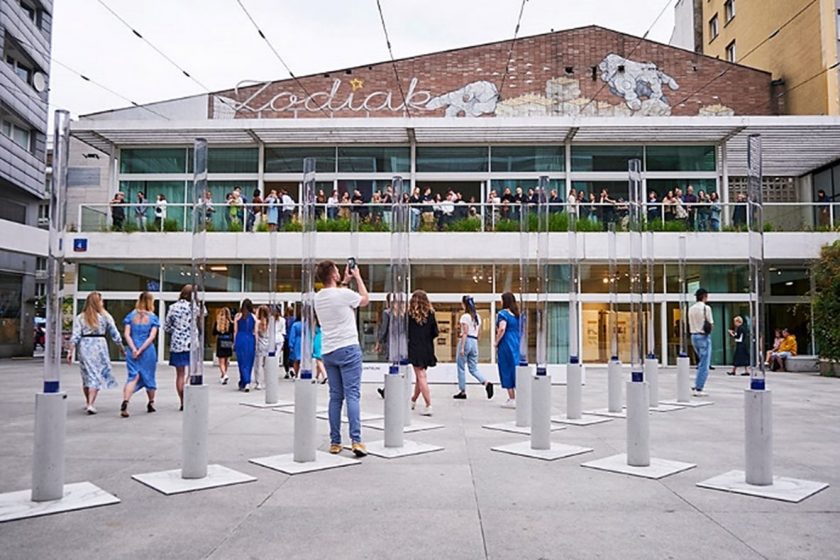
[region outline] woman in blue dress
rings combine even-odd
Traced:
[[[298,376],[300,369],[300,364],[302,353],[302,323],[300,315],[300,308],[295,313],[293,321],[289,330],[288,340],[289,348],[289,359],[292,369],[291,374],[293,378]]]
[[[240,391],[248,392],[255,360],[256,349],[257,323],[253,311],[253,305],[250,299],[245,298],[242,303],[239,311],[234,318],[234,348],[237,358],[237,362],[240,374],[240,378],[238,386]]]
[[[113,388],[119,386],[112,374],[107,338],[111,338],[124,354],[125,351],[122,340],[111,316],[104,308],[101,296],[98,292],[91,292],[86,299],[83,311],[75,317],[70,341],[78,356],[85,400],[85,411],[91,415],[96,414],[95,401],[100,390],[104,388]],[[73,363],[72,351],[67,361]]]
[[[508,391],[508,398],[503,407],[508,408],[515,408],[515,376],[516,368],[520,361],[520,315],[515,296],[510,292],[504,292],[502,296],[502,310],[497,314],[495,343],[497,348],[497,362],[501,386]]]
[[[139,297],[134,309],[124,319],[124,335],[131,352],[127,352],[126,361],[128,376],[123,392],[124,399],[121,405],[121,417],[129,417],[128,406],[132,394],[145,387],[148,396],[147,413],[155,412],[154,403],[156,388],[156,379],[157,351],[154,343],[160,326],[159,318],[154,314],[154,297],[150,292],[144,291]]]

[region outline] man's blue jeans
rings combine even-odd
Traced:
[[[360,401],[360,389],[362,369],[362,353],[359,344],[345,347],[323,355],[323,360],[329,383],[329,403],[328,412],[331,444],[341,444],[341,413],[344,399],[347,401],[347,412],[351,442],[361,442]]]
[[[698,391],[702,391],[708,376],[712,346],[710,336],[703,334],[692,334],[691,339],[692,345],[698,357],[697,374],[696,373],[695,387]]]
[[[477,340],[468,337],[464,345],[464,351],[463,356],[459,345],[456,362],[457,368],[458,384],[460,391],[465,391],[466,385],[465,370],[467,365],[471,375],[483,385],[486,381],[479,371],[477,366],[478,350]]]

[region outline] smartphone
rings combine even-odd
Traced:
[[[347,265],[349,270],[352,271],[356,268],[357,265],[355,257],[351,257],[347,259]]]

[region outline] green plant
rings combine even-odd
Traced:
[[[514,220],[508,219],[502,219],[497,221],[495,225],[495,232],[520,232],[520,226],[519,222]]]
[[[746,231],[744,227],[740,225],[727,225],[722,228],[723,233],[724,232],[742,232]]]
[[[390,230],[384,223],[377,221],[371,221],[369,222],[363,222],[359,224],[359,232],[386,232]]]
[[[840,239],[832,244],[822,247],[819,260],[814,264],[812,273],[815,284],[815,292],[812,298],[812,309],[813,331],[820,356],[833,362],[840,362],[840,321],[836,318],[840,317]]]
[[[290,221],[285,224],[283,231],[286,232],[303,232],[303,227],[301,222],[295,221]]]
[[[604,231],[604,227],[602,223],[598,221],[583,218],[576,220],[576,227],[575,231],[580,232],[600,232]]]
[[[238,219],[234,219],[229,223],[227,228],[228,232],[244,232],[243,224]]]
[[[316,223],[316,230],[319,232],[349,232],[351,228],[351,223],[349,219],[345,218],[318,220]]]
[[[477,217],[473,217],[471,218],[463,218],[455,220],[449,223],[444,227],[444,231],[453,232],[477,232],[481,231],[481,219]]]
[[[674,220],[664,221],[658,218],[645,223],[645,231],[660,232],[679,232],[688,231],[688,225],[682,220]]]
[[[139,231],[139,229],[137,225],[133,220],[128,220],[130,221],[126,221],[123,225],[122,231],[126,233],[131,233]]]
[[[260,221],[256,224],[254,228],[255,232],[268,232],[269,230],[268,224],[265,222]]]
[[[568,214],[564,212],[558,212],[554,213],[549,213],[549,231],[554,232],[563,232],[568,231],[569,225]]]
[[[419,227],[419,231],[422,232],[433,232],[437,231],[436,226],[437,225],[433,222],[422,221]]]
[[[764,222],[763,227],[763,231],[766,232],[772,232],[775,230],[773,224],[769,222]]]
[[[181,228],[178,223],[176,219],[166,218],[163,223],[163,232],[174,232],[181,231]]]
[[[212,232],[216,231],[215,223],[211,220],[207,220],[205,223],[205,231],[208,232]]]

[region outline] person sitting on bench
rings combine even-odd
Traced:
[[[784,360],[789,357],[797,355],[797,343],[796,338],[786,327],[782,331],[783,339],[777,351],[771,354],[771,367],[773,371],[785,370],[784,364]]]

